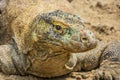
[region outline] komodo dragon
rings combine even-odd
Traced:
[[[120,42],[114,42],[109,44],[105,44],[97,40],[94,34],[85,27],[82,21],[79,16],[72,14],[72,12],[71,7],[65,6],[62,4],[55,5],[51,4],[46,5],[48,2],[53,4],[54,0],[45,1],[39,0],[3,0],[0,1],[4,3],[3,5],[4,5],[1,9],[1,14],[6,22],[2,22],[7,24],[11,31],[11,36],[12,41],[8,44],[2,45],[0,47],[0,67],[1,71],[7,74],[15,74],[24,75],[31,74],[40,77],[54,77],[64,75],[71,72],[76,71],[88,71],[97,68],[93,74],[94,74],[94,79],[98,79],[96,78],[103,79],[101,78],[110,79],[119,79],[120,69],[119,71],[120,62],[119,64],[120,58]],[[102,73],[98,74],[101,69]],[[61,2],[58,0],[56,4]],[[103,64],[103,63],[107,61],[109,61],[107,63]],[[63,0],[63,3],[67,1]]]

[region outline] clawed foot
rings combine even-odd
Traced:
[[[75,54],[71,54],[69,61],[65,64],[65,68],[69,70],[73,70],[77,63],[77,58]]]
[[[76,79],[83,80],[120,80],[120,73],[116,72],[118,71],[112,70],[106,70],[108,69],[104,70],[102,70],[98,69],[100,70],[95,70],[87,72],[72,72],[70,75],[71,77]]]

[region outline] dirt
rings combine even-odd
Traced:
[[[80,14],[80,16],[83,20],[87,28],[88,28],[93,31],[98,39],[103,41],[106,42],[113,40],[120,40],[120,0],[68,0],[73,7],[76,11],[79,16]],[[8,75],[3,74],[5,73],[0,73],[0,80],[76,80],[76,79],[72,77],[70,77],[70,75],[63,76],[58,78],[46,79],[38,78],[34,76],[28,75],[29,76],[24,76]],[[80,80],[79,77],[77,80]]]

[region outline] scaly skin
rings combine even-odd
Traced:
[[[114,41],[112,42],[111,42],[107,44],[103,43],[104,42],[99,42],[97,47],[96,48],[86,52],[76,54],[72,54],[72,57],[71,57],[66,65],[66,68],[70,70],[78,71],[82,71],[80,72],[73,72],[72,76],[81,78],[83,80],[102,80],[100,79],[105,80],[120,80],[120,42],[118,41]],[[86,71],[88,72],[83,72]]]
[[[65,68],[65,65],[69,59],[72,53],[77,53],[86,51],[91,50],[91,49],[96,47],[97,43],[97,40],[92,32],[86,29],[79,16],[68,13],[69,12],[73,13],[72,12],[71,8],[62,4],[58,4],[58,5],[54,4],[53,6],[53,0],[49,0],[51,4],[46,5],[48,1],[38,0],[34,0],[36,1],[30,0],[4,0],[6,1],[6,5],[4,8],[5,12],[6,13],[1,15],[4,16],[7,21],[5,22],[8,24],[7,27],[9,26],[12,32],[13,33],[9,33],[13,36],[13,41],[8,45],[1,45],[0,48],[0,58],[1,68],[2,72],[9,74],[19,74],[23,75],[30,74],[40,77],[52,77],[64,75],[71,72],[71,71]],[[61,3],[61,0],[58,0],[57,3]]]

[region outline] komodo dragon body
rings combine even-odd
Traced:
[[[111,63],[111,64],[115,62],[116,63],[120,61],[120,42],[110,43],[112,44],[106,44],[106,45],[101,42],[98,41],[93,33],[87,29],[86,28],[83,23],[79,16],[75,15],[72,14],[72,12],[71,7],[65,6],[62,4],[55,5],[51,4],[46,5],[47,1],[38,0],[32,1],[34,0],[2,0],[1,3],[3,1],[4,5],[1,9],[3,18],[3,23],[7,23],[12,33],[11,34],[12,38],[11,36],[12,41],[8,44],[0,46],[0,63],[1,63],[0,67],[1,71],[7,74],[18,74],[22,75],[31,74],[40,77],[54,77],[64,75],[73,71],[82,71],[87,70],[85,71],[96,69],[94,68],[100,67],[101,70],[107,69],[111,69],[115,72],[117,71],[120,75],[120,71],[118,67],[114,68],[109,68],[109,64],[103,64],[103,66],[105,65],[107,66],[101,69],[102,65],[103,62],[107,60],[107,61]],[[112,77],[118,78],[119,75],[115,74],[115,76],[110,73],[114,73],[108,70],[109,74],[102,78],[106,78],[106,76],[112,75]],[[54,1],[55,0],[50,0],[49,3],[53,3]],[[116,45],[109,47],[109,46],[113,44],[117,44]],[[113,64],[114,67],[114,65],[119,66],[119,62],[118,64]],[[57,3],[60,3],[60,0],[58,0]],[[97,74],[98,73],[94,74],[96,76]],[[95,71],[97,72],[99,69]],[[62,1],[65,2],[67,1]]]

